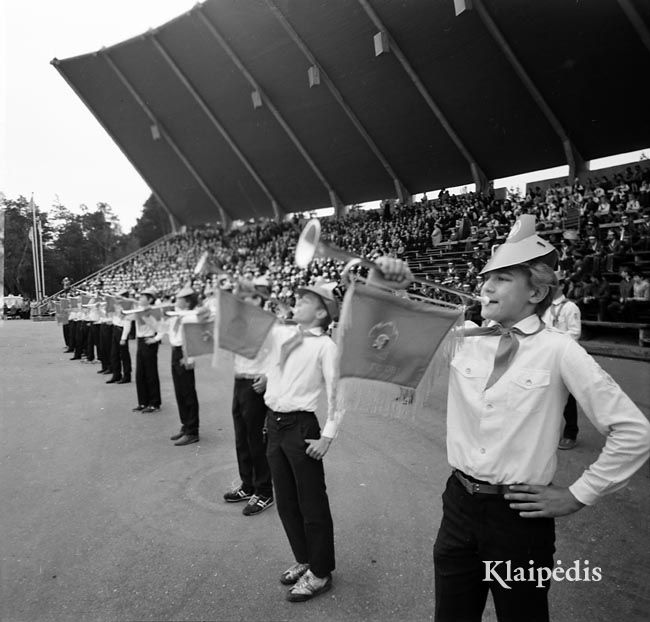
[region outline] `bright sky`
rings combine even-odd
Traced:
[[[160,25],[192,7],[195,0],[0,0],[0,191],[10,199],[33,194],[37,205],[46,210],[58,200],[75,212],[82,203],[92,208],[100,201],[108,202],[117,214],[126,232],[133,226],[150,191],[145,183],[101,126],[50,63],[53,57],[61,59],[98,50]],[[524,182],[567,175],[567,166],[536,173],[495,181],[495,187],[521,186]],[[599,163],[598,167],[639,160],[636,153]]]
[[[156,27],[191,8],[196,2],[192,0],[0,0],[0,190],[10,199],[33,194],[36,203],[46,211],[58,199],[74,212],[82,202],[92,208],[100,201],[108,202],[117,214],[126,232],[133,226],[149,193],[148,187],[94,117],[50,63],[55,56],[61,59],[94,51],[136,35],[152,27]]]

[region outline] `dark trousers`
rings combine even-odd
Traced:
[[[149,345],[145,343],[145,338],[137,338],[136,367],[136,385],[138,401],[138,405],[149,406],[159,408],[161,405],[160,386],[157,363],[158,343]]]
[[[569,394],[567,402],[564,409],[564,413],[565,425],[563,433],[563,438],[566,438],[576,440],[579,430],[577,422],[577,405],[576,400],[573,395]]]
[[[113,328],[112,324],[102,323],[100,326],[100,340],[99,357],[102,363],[102,370],[109,370],[111,367],[111,354],[112,342]]]
[[[67,323],[62,326],[64,342],[67,348],[70,348],[70,324],[69,322]]]
[[[75,320],[73,320],[68,323],[69,329],[69,348],[74,351],[76,346],[77,330],[77,326],[78,322]]]
[[[257,393],[253,388],[253,379],[235,379],[233,394],[232,413],[234,426],[236,450],[239,470],[243,491],[266,497],[272,496],[272,484],[270,468],[266,456],[266,448],[264,440],[264,429],[267,410],[263,396]]]
[[[267,418],[268,439],[267,444],[267,456],[271,472],[278,512],[297,563],[309,563],[312,571],[317,577],[326,577],[335,567],[333,525],[325,483],[323,461],[307,457],[305,439],[320,439],[320,427],[313,412],[277,413],[269,410]]]
[[[86,352],[86,356],[88,361],[93,361],[95,358],[95,352],[98,348],[99,342],[99,325],[92,322],[88,322],[87,325]]]
[[[546,567],[552,571],[555,536],[555,524],[552,518],[522,519],[516,510],[512,510],[502,495],[469,494],[453,475],[449,478],[443,497],[443,517],[433,551],[435,572],[435,622],[480,622],[489,590],[493,595],[498,622],[549,621],[548,600],[549,580],[538,588],[536,581],[506,581],[506,561],[511,560],[513,574],[518,567],[524,568],[527,577],[530,568]],[[511,589],[503,588],[486,567],[486,561],[493,562],[488,568],[499,575]]]
[[[195,385],[195,374],[193,369],[186,369],[181,363],[183,356],[182,347],[172,347],[171,360],[171,372],[179,414],[182,425],[182,433],[189,435],[198,435],[199,431],[199,405]]]
[[[112,326],[111,358],[110,359],[111,363],[112,379],[131,378],[131,359],[128,346],[128,341],[123,345],[121,345],[121,338],[123,330],[122,326]]]
[[[81,358],[82,354],[85,353],[86,348],[87,332],[87,326],[85,321],[78,320],[76,324],[74,351],[74,358]]]

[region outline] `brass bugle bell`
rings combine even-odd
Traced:
[[[295,264],[302,269],[307,268],[311,261],[318,258],[330,258],[348,263],[353,262],[357,265],[379,270],[378,266],[370,260],[321,241],[321,225],[319,219],[310,219],[304,227],[298,240],[295,250]],[[416,283],[455,295],[464,298],[483,303],[487,301],[486,297],[467,293],[422,279],[412,278],[411,282]]]

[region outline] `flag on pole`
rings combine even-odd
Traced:
[[[344,300],[338,329],[339,359],[339,374],[338,399],[340,408],[356,410],[371,403],[378,412],[390,406],[377,385],[387,384],[399,387],[399,395],[391,400],[407,404],[413,403],[416,390],[432,361],[452,327],[461,323],[463,319],[463,308],[450,308],[404,298],[371,286],[355,283],[347,291]]]
[[[214,322],[211,320],[201,322],[183,322],[181,330],[183,345],[183,352],[186,358],[195,358],[204,355],[212,355],[214,351]]]
[[[214,321],[215,331],[219,336],[219,347],[249,359],[254,359],[257,355],[269,332],[277,320],[275,315],[260,308],[247,303],[227,291],[217,290],[217,310]]]

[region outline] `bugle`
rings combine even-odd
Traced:
[[[295,264],[301,268],[305,269],[314,258],[330,258],[348,263],[352,262],[356,265],[378,270],[378,266],[373,261],[321,241],[321,227],[319,219],[310,219],[305,226],[297,243],[295,251]],[[426,280],[413,277],[409,282],[416,283],[480,303],[487,302],[487,297],[467,293]]]

